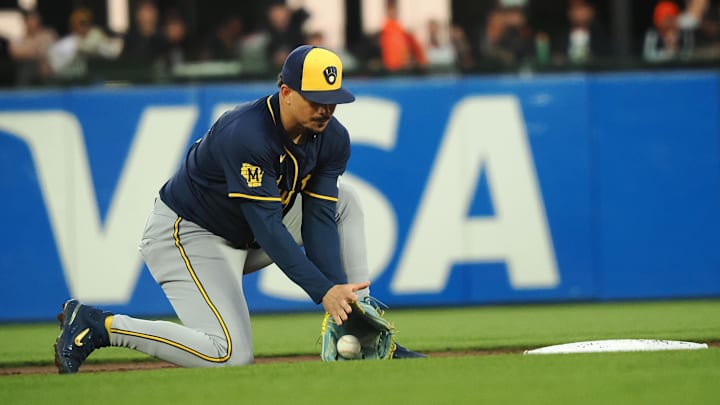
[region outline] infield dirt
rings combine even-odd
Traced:
[[[107,372],[114,372],[176,368],[177,366],[163,361],[151,360],[149,361],[121,362],[93,363],[89,363],[82,366],[80,373]],[[514,354],[523,353],[524,349],[490,349],[485,350],[446,351],[430,352],[425,353],[430,357],[456,357],[479,356]],[[14,375],[43,374],[53,374],[57,373],[57,368],[53,365],[42,365],[38,366],[24,366],[0,368],[0,377]],[[255,364],[289,363],[306,362],[319,362],[320,358],[316,355],[300,355],[296,356],[288,356],[260,357],[255,359]],[[708,346],[720,348],[720,341],[707,342]]]

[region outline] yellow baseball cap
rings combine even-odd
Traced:
[[[321,104],[338,104],[354,102],[355,98],[353,94],[346,89],[342,88],[342,62],[338,55],[322,47],[303,45],[294,49],[288,56],[284,62],[280,77],[283,83],[309,100]]]

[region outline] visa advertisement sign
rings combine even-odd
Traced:
[[[365,213],[372,294],[392,306],[476,305],[494,303],[720,296],[720,213],[720,111],[717,73],[657,74],[541,76],[534,78],[402,79],[347,81],[358,101],[337,107],[336,115],[350,131],[354,149],[344,180],[359,190]],[[163,87],[12,92],[0,93],[0,181],[3,193],[0,214],[5,230],[0,238],[0,278],[7,309],[0,321],[51,319],[69,296],[118,312],[142,316],[172,314],[172,308],[145,268],[136,247],[158,189],[177,167],[189,145],[203,135],[214,119],[229,108],[276,91],[271,83],[245,85]],[[244,278],[245,295],[252,311],[314,310],[318,308],[274,266]]]

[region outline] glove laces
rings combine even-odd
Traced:
[[[383,315],[385,311],[384,310],[389,308],[388,305],[387,305],[378,299],[369,295],[362,298],[362,301],[372,306],[381,316]]]

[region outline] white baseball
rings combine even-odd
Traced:
[[[350,335],[344,335],[338,340],[337,345],[337,351],[339,355],[346,359],[359,359],[362,355],[361,350],[361,346],[360,342],[356,336]]]

